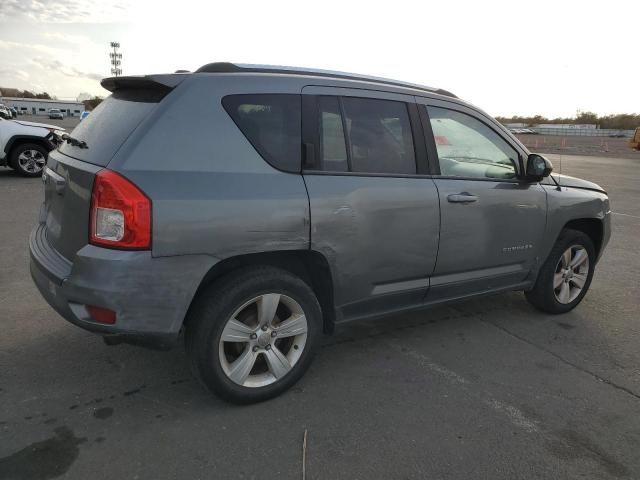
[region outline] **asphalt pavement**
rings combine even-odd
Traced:
[[[49,125],[54,125],[60,128],[64,128],[69,132],[78,125],[80,121],[79,117],[65,117],[62,119],[51,119],[46,115],[20,115],[14,119],[20,121],[24,121],[48,124]]]
[[[27,237],[36,220],[42,196],[41,180],[19,178],[11,170],[0,170],[0,480],[15,479],[298,479],[302,478],[304,432],[307,436],[305,468],[307,479],[589,479],[640,478],[640,330],[639,321],[640,248],[640,162],[629,159],[550,156],[558,170],[599,183],[610,192],[613,212],[613,237],[597,268],[591,289],[578,309],[561,316],[545,315],[531,308],[520,293],[514,292],[343,328],[326,339],[311,369],[291,391],[269,402],[245,407],[231,406],[206,393],[190,376],[182,348],[163,353],[126,345],[107,347],[100,338],[66,323],[40,297],[29,276]]]

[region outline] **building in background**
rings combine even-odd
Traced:
[[[32,115],[42,115],[47,116],[50,109],[59,109],[65,117],[79,117],[82,112],[85,108],[83,102],[72,100],[53,100],[30,98],[23,98],[0,96],[0,102],[9,107],[12,107],[22,113]]]

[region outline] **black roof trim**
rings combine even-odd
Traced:
[[[336,71],[309,69],[284,66],[237,64],[229,62],[214,62],[202,66],[194,73],[270,73],[300,75],[308,75],[332,78],[366,81],[389,85],[402,87],[425,91],[455,98],[459,97],[448,91],[391,79]]]

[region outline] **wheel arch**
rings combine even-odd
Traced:
[[[35,136],[29,135],[13,135],[7,142],[5,146],[4,151],[8,158],[15,147],[26,144],[32,143],[37,144],[41,146],[47,150],[47,152],[51,151],[51,143],[44,137]]]
[[[313,290],[321,307],[323,318],[323,332],[329,334],[333,333],[336,316],[334,301],[333,281],[329,265],[324,255],[312,250],[291,250],[245,254],[227,258],[217,263],[206,273],[196,291],[185,316],[185,327],[187,324],[190,311],[201,292],[208,286],[220,280],[229,273],[239,268],[248,267],[270,266],[285,270],[297,276],[307,283]]]
[[[568,220],[556,232],[550,232],[548,243],[536,268],[532,273],[530,278],[532,287],[534,285],[544,264],[547,260],[554,246],[562,234],[566,230],[576,230],[582,232],[588,236],[593,242],[596,255],[596,259],[599,259],[605,240],[605,227],[602,219],[594,217],[582,217]]]
[[[579,219],[574,219],[567,222],[563,227],[560,232],[569,229],[577,230],[582,232],[589,236],[593,243],[596,252],[596,258],[599,258],[603,244],[604,234],[604,229],[603,220],[596,218],[583,218]]]

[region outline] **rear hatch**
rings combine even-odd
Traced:
[[[135,129],[155,110],[162,99],[178,83],[153,81],[148,77],[121,77],[117,79],[105,79],[102,85],[114,92],[69,134],[76,141],[64,142],[57,150],[50,153],[47,168],[43,177],[45,185],[45,198],[41,214],[41,222],[45,223],[45,234],[50,245],[71,262],[77,251],[88,243],[91,195],[95,174],[107,166],[118,150]],[[174,76],[165,76],[170,80]]]

